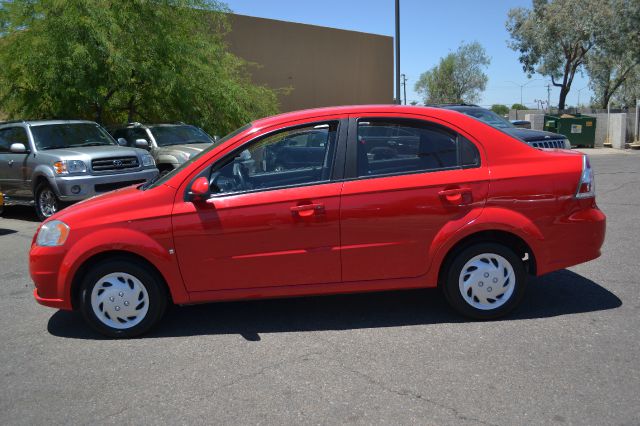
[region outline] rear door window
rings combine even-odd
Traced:
[[[360,119],[357,125],[357,177],[399,174],[407,174],[477,166],[481,163],[479,153],[475,145],[460,135],[442,126],[416,120],[380,119]]]

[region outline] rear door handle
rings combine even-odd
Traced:
[[[320,214],[324,213],[324,205],[319,203],[314,203],[310,204],[307,204],[295,206],[290,208],[292,214],[296,215],[300,217],[307,217],[311,216],[315,214]]]
[[[15,160],[8,160],[8,165],[11,166],[13,165],[14,161]]]
[[[455,188],[451,189],[443,190],[438,193],[441,198],[446,202],[450,204],[459,205],[468,204],[471,200],[469,199],[472,192],[470,188]]]

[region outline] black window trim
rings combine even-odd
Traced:
[[[482,166],[482,160],[478,146],[468,138],[456,131],[446,126],[425,119],[409,117],[377,116],[364,116],[353,117],[349,119],[347,148],[344,181],[349,181],[380,178],[408,175],[413,175],[446,171],[479,168]],[[369,176],[358,176],[357,168],[358,130],[358,123],[361,121],[384,121],[403,122],[417,124],[423,126],[430,126],[439,130],[443,130],[456,136],[457,157],[458,165],[456,166],[422,170],[381,174]],[[478,152],[478,163],[474,165],[460,165],[461,159],[461,151],[459,148],[459,137],[465,139],[473,145]]]
[[[189,190],[193,181],[200,177],[206,177],[210,180],[215,168],[224,166],[246,148],[245,147],[261,139],[267,138],[275,134],[285,131],[294,131],[297,129],[334,122],[337,122],[337,131],[336,144],[333,155],[331,170],[329,175],[329,179],[310,183],[277,186],[268,188],[262,188],[226,193],[214,193],[209,196],[209,199],[214,199],[247,194],[302,187],[308,186],[308,187],[338,182],[343,180],[344,173],[346,145],[347,144],[348,118],[334,118],[322,119],[319,116],[319,120],[302,123],[292,126],[287,126],[258,135],[246,141],[220,159],[206,167],[192,179],[190,183],[185,189],[184,200],[189,202]]]

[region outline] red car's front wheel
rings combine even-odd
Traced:
[[[110,337],[133,337],[143,334],[153,327],[161,318],[166,308],[167,300],[166,292],[155,273],[144,265],[138,264],[126,259],[112,259],[100,263],[92,268],[86,275],[82,283],[81,296],[81,310],[88,324],[100,333]]]

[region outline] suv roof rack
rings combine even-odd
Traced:
[[[4,121],[0,121],[0,125],[10,124],[17,123],[25,123],[29,120],[20,119],[22,120],[14,120]]]
[[[438,104],[425,104],[425,106],[436,107],[458,106],[465,106],[474,107],[478,107],[480,106],[475,104],[459,103],[440,103]]]

